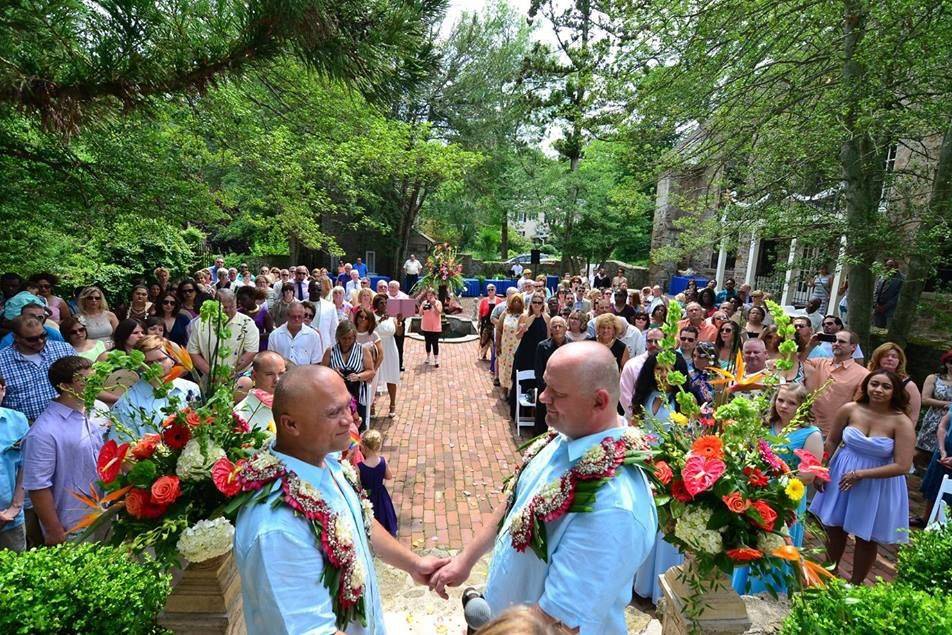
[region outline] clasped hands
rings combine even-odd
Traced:
[[[432,556],[420,556],[409,573],[416,584],[424,585],[444,599],[448,599],[446,587],[455,587],[461,585],[470,575],[471,567],[466,565],[459,556],[452,558],[439,558]]]

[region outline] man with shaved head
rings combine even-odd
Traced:
[[[544,375],[545,389],[538,398],[547,408],[546,422],[552,430],[532,447],[512,489],[510,504],[498,506],[490,520],[451,562],[433,575],[429,586],[444,595],[446,586],[462,584],[479,558],[492,548],[493,553],[484,597],[495,616],[514,605],[528,605],[539,618],[579,633],[618,635],[626,634],[625,609],[630,600],[635,573],[654,543],[658,523],[646,477],[637,467],[621,466],[598,490],[591,511],[559,513],[545,523],[547,559],[540,558],[531,548],[517,549],[513,544],[513,535],[520,533],[524,509],[552,484],[559,480],[605,440],[630,442],[632,436],[616,412],[619,396],[619,374],[614,357],[606,347],[595,342],[577,342],[559,348],[550,356]]]
[[[272,408],[274,394],[278,380],[286,371],[287,367],[284,357],[272,351],[263,351],[256,354],[252,362],[252,372],[251,379],[253,386],[246,395],[235,407],[233,412],[249,425],[253,429],[274,429],[274,419]]]
[[[286,504],[281,484],[291,483],[285,475],[264,486],[271,491],[261,504],[246,504],[237,518],[233,551],[242,582],[243,607],[248,635],[279,633],[340,633],[385,633],[379,586],[374,569],[374,554],[384,562],[408,572],[418,584],[427,584],[432,573],[449,560],[417,556],[397,541],[373,518],[368,539],[361,502],[336,456],[350,445],[351,396],[339,374],[323,366],[303,366],[290,369],[278,382],[273,404],[277,435],[269,455],[304,484],[293,488],[312,499],[320,498],[337,518],[333,525],[337,538],[351,540],[362,575],[365,628],[355,620],[338,627],[332,596],[322,580],[327,562],[324,543],[316,538],[313,524]]]

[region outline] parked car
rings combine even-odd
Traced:
[[[515,256],[506,261],[507,265],[511,266],[518,263],[524,266],[531,263],[531,254],[521,254],[516,256]],[[541,254],[540,262],[544,263],[559,262],[559,259],[546,254]]]

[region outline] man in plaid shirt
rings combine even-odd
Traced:
[[[50,364],[63,357],[77,354],[72,346],[64,342],[49,341],[42,323],[34,317],[22,315],[12,320],[12,328],[14,335],[14,345],[0,352],[0,375],[6,380],[7,386],[6,394],[0,405],[23,413],[30,422],[34,421],[57,395],[47,376]]]

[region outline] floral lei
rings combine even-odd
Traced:
[[[557,520],[569,513],[590,512],[593,508],[598,490],[619,473],[618,467],[622,465],[643,466],[650,455],[650,447],[642,434],[637,428],[627,428],[619,440],[607,435],[598,445],[589,449],[570,470],[544,487],[514,516],[509,526],[512,546],[521,553],[530,547],[541,560],[548,562],[547,537],[545,523]],[[504,491],[508,496],[507,510],[500,527],[514,505],[517,482],[525,468],[558,434],[552,430],[528,443],[522,463],[504,485]]]
[[[269,451],[262,451],[243,463],[237,475],[238,482],[244,492],[263,490],[252,502],[264,502],[275,489],[264,486],[280,481],[282,496],[275,499],[272,504],[274,508],[283,503],[308,521],[324,559],[322,582],[331,595],[337,628],[343,630],[352,620],[366,626],[366,616],[364,598],[366,574],[363,563],[357,553],[354,538],[346,523],[327,503],[316,488],[302,479]],[[363,528],[370,539],[373,520],[372,506],[364,491],[354,468],[348,462],[341,462],[342,474],[360,498],[363,515]]]

